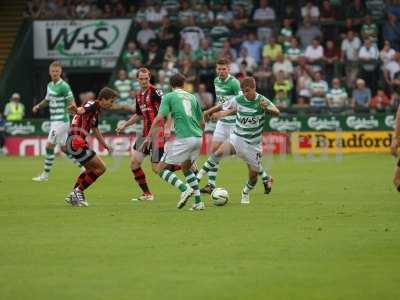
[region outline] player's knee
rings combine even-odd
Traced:
[[[152,171],[156,174],[158,174],[160,170],[159,169],[158,165],[154,164],[153,166],[152,164]]]
[[[104,164],[100,164],[100,165],[96,167],[96,173],[100,176],[104,174],[106,170],[106,165]]]
[[[130,165],[131,169],[134,170],[138,169],[140,166],[140,164],[137,160],[133,159],[132,158]]]

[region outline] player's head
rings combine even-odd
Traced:
[[[219,78],[224,80],[225,79],[229,76],[229,72],[230,70],[229,66],[230,64],[227,58],[222,58],[218,60],[216,66],[216,72]]]
[[[186,77],[183,75],[179,73],[178,73],[174,75],[170,78],[170,85],[172,88],[173,89],[179,88],[183,88],[186,80]]]
[[[51,78],[52,81],[57,81],[61,78],[62,72],[62,64],[58,61],[54,61],[50,64],[49,69],[49,74]]]
[[[255,98],[256,90],[256,82],[254,78],[255,77],[245,77],[241,82],[241,89],[244,95],[248,100],[252,100]]]
[[[151,73],[148,69],[143,67],[144,68],[141,68],[137,71],[136,76],[142,90],[144,90],[148,88],[150,84]]]
[[[107,87],[105,87],[101,89],[98,95],[97,100],[101,108],[106,109],[110,108],[115,100],[117,99],[118,95],[118,93],[112,89]]]

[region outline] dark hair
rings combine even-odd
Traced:
[[[225,65],[229,66],[230,64],[228,59],[226,58],[222,58],[218,59],[218,60],[216,64],[219,65]]]
[[[136,78],[138,78],[140,72],[141,73],[146,73],[150,76],[148,77],[151,77],[151,72],[149,71],[150,70],[144,67],[140,67],[142,68],[139,68],[136,74]]]
[[[178,87],[183,87],[186,80],[186,77],[183,75],[179,73],[178,73],[174,75],[170,78],[170,83],[171,87],[175,88]]]
[[[108,100],[113,98],[117,98],[118,97],[118,93],[114,90],[110,88],[106,87],[105,87],[103,88],[102,88],[98,94],[98,95],[97,99],[100,100],[104,99]]]
[[[254,78],[255,77],[245,77],[241,82],[241,89],[244,89],[249,87],[250,88],[256,88],[256,82]]]

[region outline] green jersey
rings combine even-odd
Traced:
[[[195,96],[181,89],[175,89],[175,90],[163,96],[159,111],[159,112],[163,117],[167,117],[170,112],[173,118],[175,134],[177,138],[200,137],[202,136],[202,130],[200,126],[202,118],[202,111],[199,102]]]
[[[260,144],[265,121],[266,117],[265,111],[260,105],[261,102],[267,102],[270,109],[275,105],[268,99],[260,94],[256,93],[255,99],[250,101],[243,95],[236,96],[230,101],[229,106],[231,108],[236,108],[236,122],[235,127],[233,133],[238,136],[244,139],[247,143],[255,145]]]
[[[55,83],[52,81],[48,83],[47,88],[47,92],[45,98],[49,103],[50,121],[53,122],[69,122],[70,119],[68,109],[70,102],[74,100],[74,96],[68,83],[61,79]]]
[[[229,101],[231,98],[236,96],[241,93],[240,88],[240,82],[236,78],[231,75],[229,75],[225,80],[221,79],[217,76],[214,80],[214,84],[216,96],[217,104],[222,106],[222,110],[228,110]],[[235,122],[235,116],[228,116],[221,119],[220,121],[225,123],[229,123],[233,125]]]

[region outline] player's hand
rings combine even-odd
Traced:
[[[265,110],[267,110],[269,105],[267,101],[261,101],[260,103],[260,107]]]
[[[68,110],[71,112],[75,114],[77,113],[78,107],[74,104],[72,104],[68,106]]]
[[[204,121],[207,122],[210,120],[210,116],[209,113],[205,112],[203,114]]]
[[[116,131],[117,135],[119,135],[125,128],[125,123],[121,125],[117,128],[116,128],[115,132]]]
[[[104,146],[106,148],[110,155],[112,155],[112,154],[114,150],[112,146],[107,144]]]
[[[32,108],[32,112],[35,113],[37,113],[39,111],[39,107],[40,106],[36,105]]]
[[[217,113],[213,113],[210,118],[212,120],[210,121],[217,122],[221,117],[221,112],[215,112]]]
[[[399,156],[398,155],[398,152],[399,140],[395,138],[392,143],[390,147],[391,155],[395,157]]]
[[[146,137],[142,144],[139,148],[138,150],[141,152],[145,152],[149,149],[150,145],[150,137]]]

